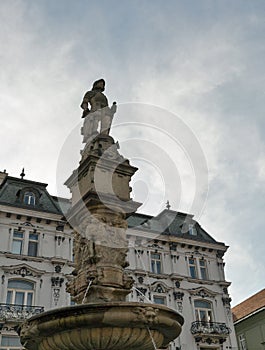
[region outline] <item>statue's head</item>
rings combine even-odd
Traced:
[[[105,89],[105,83],[104,79],[100,79],[96,81],[93,84],[92,90],[99,90],[104,91]]]

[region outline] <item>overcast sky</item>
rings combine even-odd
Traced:
[[[84,93],[91,88],[93,81],[102,77],[106,80],[106,94],[110,102],[117,100],[118,108],[112,134],[121,144],[121,150],[139,169],[134,181],[134,198],[144,203],[141,212],[155,215],[164,208],[166,200],[170,201],[173,210],[190,211],[204,228],[217,240],[231,246],[225,256],[227,280],[232,281],[230,291],[234,305],[264,287],[265,267],[264,239],[265,151],[265,89],[264,85],[265,69],[265,1],[209,0],[98,1],[78,0],[1,0],[0,5],[0,61],[1,65],[0,94],[1,127],[0,170],[5,170],[12,176],[18,176],[24,166],[26,178],[48,183],[50,194],[69,195],[61,184],[78,164],[81,139],[79,134],[81,110],[79,106]]]

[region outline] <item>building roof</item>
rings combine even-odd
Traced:
[[[141,230],[153,232],[161,235],[174,236],[184,238],[195,241],[212,243],[215,244],[225,244],[216,241],[194,220],[192,215],[180,212],[169,210],[164,210],[156,216],[152,216],[136,213],[131,215],[127,220],[129,227]]]
[[[53,196],[48,193],[46,183],[38,182],[9,176],[5,172],[3,177],[2,184],[0,181],[0,204],[15,207],[57,214],[63,216],[70,208],[71,204],[69,199]],[[195,241],[223,245],[225,244],[216,241],[193,219],[193,215],[167,209],[164,210],[156,216],[152,216],[139,213],[132,214],[127,220],[129,227],[138,229],[144,232],[150,231],[161,235],[173,236]],[[23,197],[26,191],[34,192],[36,198],[35,206],[24,203]]]
[[[265,307],[265,287],[264,289],[254,295],[232,308],[233,317],[234,321],[236,321],[240,320],[253,313]]]
[[[0,186],[0,205],[4,205],[13,207],[17,207],[31,210],[36,211],[46,212],[56,214],[63,216],[60,206],[62,202],[65,206],[67,200],[58,198],[50,195],[46,188],[47,184],[39,182],[8,176],[6,176],[4,180]],[[25,203],[23,199],[24,192],[33,192],[36,197],[35,205],[30,205]],[[69,205],[70,207],[70,203],[68,199]]]

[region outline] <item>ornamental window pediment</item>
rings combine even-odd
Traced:
[[[1,268],[5,271],[4,272],[9,274],[10,275],[15,275],[23,277],[31,277],[38,278],[44,274],[45,272],[45,271],[37,269],[31,267],[26,264],[19,264],[21,265],[9,266],[4,266]]]
[[[197,297],[206,298],[214,298],[218,293],[212,291],[206,288],[202,287],[198,288],[196,288],[188,290],[190,294]]]
[[[158,282],[154,283],[151,287],[151,291],[155,292],[156,293],[167,293],[170,289],[166,284],[159,282],[161,283],[156,283]]]

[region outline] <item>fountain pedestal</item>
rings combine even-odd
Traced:
[[[31,318],[23,324],[19,330],[22,344],[28,350],[111,350],[147,350],[166,346],[179,335],[184,318],[176,312],[162,305],[126,302],[126,297],[131,291],[133,280],[127,273],[125,269],[128,265],[126,258],[128,247],[126,236],[127,223],[126,218],[136,211],[141,204],[133,201],[130,197],[131,189],[129,185],[131,178],[137,169],[130,165],[129,161],[118,153],[119,146],[105,131],[94,137],[84,134],[86,142],[79,166],[68,179],[66,183],[72,194],[72,208],[67,214],[67,219],[74,230],[74,258],[75,268],[69,279],[67,290],[78,305],[52,310]],[[93,96],[93,91],[84,95],[102,101],[107,101],[102,93],[97,91]],[[98,106],[91,98],[91,105]],[[105,113],[101,111],[100,116]]]

